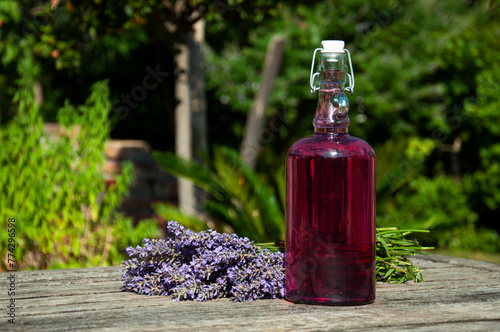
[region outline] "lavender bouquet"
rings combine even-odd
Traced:
[[[194,300],[201,301],[226,297],[231,298],[234,302],[270,298],[282,298],[284,294],[284,255],[280,252],[271,253],[268,249],[262,249],[254,244],[247,238],[241,238],[234,234],[219,233],[212,230],[196,233],[173,221],[167,223],[169,238],[157,240],[143,239],[143,246],[132,247],[126,248],[130,259],[122,263],[121,273],[124,284],[123,290],[146,295],[154,295],[171,296],[174,301],[187,300]]]

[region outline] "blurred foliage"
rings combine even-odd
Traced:
[[[500,132],[500,85],[497,80],[500,75],[500,3],[489,0],[464,1],[446,0],[365,0],[308,2],[304,1],[192,1],[180,17],[173,12],[177,1],[131,0],[65,0],[52,9],[49,2],[0,0],[0,122],[4,126],[12,121],[18,109],[10,101],[18,89],[23,52],[28,49],[35,56],[30,68],[45,89],[44,101],[40,111],[46,121],[56,119],[56,111],[66,98],[77,104],[85,103],[83,93],[97,80],[109,78],[112,106],[125,104],[122,98],[143,82],[146,65],[174,73],[175,42],[180,35],[165,28],[170,25],[181,26],[196,10],[206,17],[206,78],[210,143],[237,149],[241,143],[247,113],[260,84],[260,74],[267,45],[272,35],[281,34],[287,39],[284,59],[268,109],[266,127],[261,137],[257,174],[259,184],[283,206],[284,161],[286,152],[294,141],[311,133],[316,97],[309,94],[308,83],[312,52],[323,39],[343,39],[352,55],[356,81],[355,95],[350,98],[351,134],[363,138],[373,146],[377,155],[377,225],[432,229],[420,239],[425,245],[500,252],[500,146],[497,139]],[[174,80],[172,75],[127,114],[121,114],[116,107],[111,110],[115,137],[147,139],[156,149],[173,149]],[[246,177],[242,169],[223,182],[218,178],[220,197],[209,190],[209,202],[234,204],[235,213],[247,214],[243,234],[255,234],[256,239],[273,237],[276,230],[267,218],[260,221],[269,234],[263,236],[245,204],[245,193],[235,192],[235,176]],[[187,217],[179,208],[157,208],[159,214],[182,217],[195,229],[209,217]],[[222,163],[222,147],[211,151],[204,169],[212,174],[222,171],[214,163],[216,154]],[[222,210],[216,217],[214,205],[209,215],[216,226],[222,220],[235,230],[238,226]],[[257,190],[249,179],[242,187],[247,194]],[[192,178],[199,174],[175,173]]]
[[[23,78],[14,96],[13,103],[18,110],[17,114],[8,125],[0,128],[0,222],[2,229],[6,229],[8,218],[16,218],[16,233],[14,254],[17,268],[28,269],[106,265],[121,263],[123,247],[138,242],[142,236],[157,234],[155,222],[144,222],[134,229],[131,221],[114,211],[121,203],[133,176],[132,164],[124,164],[122,174],[117,176],[115,185],[105,188],[103,168],[104,160],[104,144],[108,137],[109,127],[108,114],[111,107],[107,82],[98,82],[92,86],[92,92],[83,106],[75,107],[68,102],[59,111],[60,137],[49,137],[43,130],[43,123],[33,94],[33,59],[27,50],[19,61],[19,69]],[[0,251],[5,254],[0,265],[0,269],[7,269],[7,232],[0,232]]]
[[[161,135],[151,133],[160,132],[172,118],[168,111],[158,112],[147,112],[153,106],[159,110],[172,109],[174,105],[173,101],[163,99],[161,94],[168,94],[169,90],[173,90],[173,85],[166,80],[154,90],[148,92],[146,102],[132,105],[127,112],[122,108],[131,104],[127,101],[134,87],[141,83],[147,73],[146,66],[154,68],[158,65],[166,70],[172,69],[172,56],[167,50],[171,49],[172,40],[165,32],[162,38],[155,39],[152,32],[159,29],[165,30],[161,23],[156,20],[146,26],[140,13],[153,12],[154,4],[158,5],[158,1],[124,1],[120,0],[100,1],[88,0],[60,1],[56,7],[51,8],[51,1],[28,0],[18,1],[0,0],[0,111],[0,123],[6,124],[16,113],[16,109],[9,103],[16,89],[14,82],[20,77],[16,69],[20,52],[27,47],[34,55],[34,64],[39,70],[36,80],[43,86],[43,102],[40,107],[40,111],[45,121],[56,121],[58,107],[68,98],[75,104],[85,103],[85,92],[97,80],[110,79],[110,96],[113,106],[110,117],[112,124],[111,130],[114,137],[121,138],[144,138],[150,141],[157,141],[155,148],[167,148],[173,146],[167,143],[173,140],[173,123],[164,141],[155,139]],[[151,129],[138,134],[137,122]],[[143,61],[134,61],[139,57]],[[120,120],[129,118],[126,122]],[[120,127],[115,124],[120,121]]]
[[[500,219],[499,180],[500,158],[496,141],[500,127],[499,104],[500,48],[500,4],[489,1],[374,1],[324,2],[313,5],[297,4],[293,5],[277,4],[271,19],[254,26],[245,39],[232,38],[231,23],[221,26],[208,26],[207,39],[223,33],[229,36],[221,48],[210,47],[208,51],[208,84],[216,99],[210,110],[222,116],[212,118],[211,127],[226,119],[233,139],[228,140],[226,131],[217,131],[217,142],[224,138],[237,149],[245,122],[232,120],[247,112],[258,88],[262,57],[272,34],[281,34],[287,38],[286,54],[268,112],[270,135],[263,136],[258,171],[268,176],[266,180],[278,190],[282,170],[275,172],[282,165],[288,147],[300,137],[311,133],[316,98],[309,95],[308,82],[312,52],[323,39],[343,39],[352,54],[356,81],[355,95],[351,98],[351,134],[361,137],[373,145],[377,155],[377,224],[381,227],[398,225],[403,228],[430,229],[430,234],[419,236],[425,244],[472,250],[500,251]],[[283,124],[278,130],[274,130],[277,121]]]
[[[174,175],[187,178],[211,195],[204,202],[203,210],[208,218],[219,222],[212,227],[225,231],[232,230],[240,236],[247,237],[258,242],[274,240],[284,235],[285,227],[283,209],[271,188],[261,181],[256,173],[245,164],[235,150],[226,147],[214,148],[213,160],[206,160],[207,166],[181,158],[172,153],[155,152],[155,158],[164,169]],[[157,204],[156,209],[158,214],[168,220],[179,220],[189,227],[197,231],[204,229],[207,224],[201,219],[180,215],[177,208],[170,208],[165,204]]]

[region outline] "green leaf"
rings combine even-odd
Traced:
[[[153,205],[154,210],[159,216],[168,221],[174,220],[178,221],[183,225],[193,230],[198,231],[205,230],[208,228],[206,223],[202,220],[195,216],[189,215],[184,212],[178,208],[173,206],[169,206],[164,203],[158,203]]]

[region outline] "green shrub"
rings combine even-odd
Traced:
[[[34,269],[119,264],[122,258],[121,250],[133,243],[137,243],[141,237],[156,236],[156,225],[152,222],[143,222],[136,228],[132,227],[132,221],[115,212],[115,208],[120,205],[133,176],[132,164],[124,164],[122,172],[116,179],[116,184],[105,189],[103,169],[104,159],[104,145],[109,133],[108,114],[111,108],[107,82],[98,82],[92,86],[92,91],[85,104],[75,108],[68,102],[59,112],[59,121],[63,132],[60,138],[50,138],[43,131],[43,123],[34,99],[33,83],[28,72],[24,72],[24,78],[13,100],[19,110],[11,122],[0,128],[0,224],[4,231],[0,232],[0,251],[7,254],[8,234],[6,230],[8,218],[16,218],[16,246],[15,255],[19,269]],[[7,255],[2,263],[2,269],[6,269],[7,261]],[[80,126],[79,134],[73,130],[76,123]],[[22,63],[29,65],[29,55]]]
[[[476,226],[478,217],[469,204],[467,186],[456,182],[451,176],[442,176],[431,179],[425,176],[420,175],[394,194],[394,200],[385,200],[382,208],[385,213],[377,217],[377,224],[384,227],[394,225],[407,229],[427,229],[431,231],[427,236],[423,237],[424,243],[435,245],[442,248],[446,247],[450,248],[468,250],[480,250],[493,252],[500,250],[500,237],[496,231],[489,229],[481,229]]]

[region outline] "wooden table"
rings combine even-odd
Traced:
[[[417,257],[413,260],[423,269],[426,281],[422,283],[390,284],[377,283],[377,296],[375,304],[353,307],[330,307],[292,304],[283,300],[261,300],[243,303],[233,303],[228,299],[197,303],[192,301],[177,303],[166,297],[149,297],[120,291],[121,285],[119,267],[92,268],[15,272],[15,324],[8,323],[9,289],[9,272],[1,273],[0,320],[0,330],[42,331],[84,330],[107,331],[170,331],[174,330],[195,331],[236,331],[243,330],[266,331],[305,330],[326,330],[381,331],[385,330],[444,331],[500,330],[500,265],[478,261],[434,255]]]

